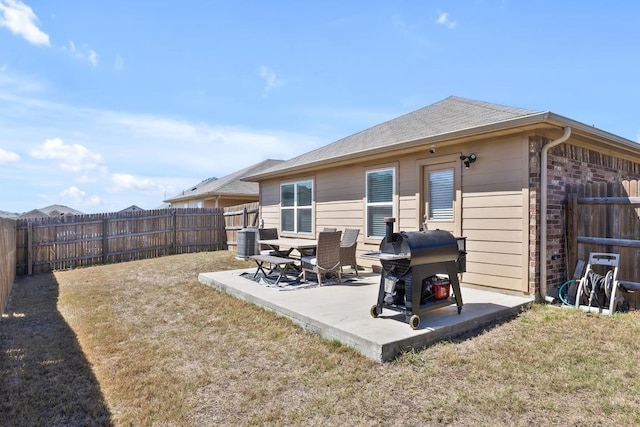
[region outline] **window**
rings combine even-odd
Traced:
[[[372,237],[381,238],[385,236],[386,228],[385,229],[384,217],[393,217],[393,203],[395,183],[394,180],[394,169],[382,169],[367,172],[366,181],[366,191],[367,229],[367,237]]]
[[[433,221],[450,221],[454,220],[454,169],[445,169],[443,170],[432,171],[428,173],[428,220]]]
[[[311,180],[284,184],[281,185],[281,230],[284,232],[301,233],[312,233],[312,220],[313,182]]]

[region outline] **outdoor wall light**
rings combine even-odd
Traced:
[[[463,155],[460,156],[460,160],[462,160],[464,164],[466,169],[468,169],[471,163],[475,162],[477,158],[476,154],[471,154],[467,156]]]

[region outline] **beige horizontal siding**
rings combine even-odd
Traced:
[[[520,267],[522,262],[522,256],[519,254],[511,254],[499,252],[486,252],[468,251],[467,258],[467,263],[480,263],[488,265],[504,265],[514,267]]]
[[[470,192],[466,192],[463,199],[463,213],[469,208],[486,208],[515,207],[522,206],[522,190],[517,191],[492,191]]]
[[[487,143],[477,147],[476,152],[478,159],[470,168],[463,170],[463,182],[462,221],[463,235],[467,237],[467,272],[463,274],[463,282],[471,284],[513,291],[526,291],[528,272],[522,267],[527,265],[528,243],[524,230],[528,228],[528,199],[523,189],[528,188],[528,143],[524,138],[518,137]]]
[[[523,246],[521,242],[503,242],[491,241],[471,240],[467,240],[467,250],[470,252],[482,252],[508,255],[510,254],[523,255]]]
[[[522,218],[476,218],[464,220],[464,224],[465,228],[471,230],[473,229],[478,230],[495,230],[499,231],[512,230],[522,230]]]
[[[503,277],[492,274],[481,274],[473,272],[468,272],[463,274],[463,283],[467,283],[472,285],[509,290],[516,290],[520,288],[522,280],[521,278],[507,277]]]
[[[522,219],[522,205],[519,206],[511,206],[495,207],[491,206],[475,208],[471,207],[467,207],[463,209],[463,220],[492,218],[497,220],[498,218],[505,219],[515,218]]]
[[[507,242],[522,243],[522,233],[518,231],[490,230],[470,230],[464,229],[464,235],[470,240],[489,242]]]
[[[326,227],[334,227],[340,230],[347,228],[358,228],[362,231],[364,226],[363,211],[364,189],[364,170],[359,167],[352,167],[320,172],[315,177],[315,222],[316,232]]]
[[[523,276],[522,268],[519,266],[515,267],[513,266],[493,264],[467,262],[467,270],[480,274],[510,278],[514,278],[521,279]]]

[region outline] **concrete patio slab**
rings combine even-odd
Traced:
[[[255,269],[204,273],[199,274],[198,279],[201,283],[289,318],[306,330],[316,333],[328,340],[336,340],[377,361],[388,361],[394,359],[403,350],[424,348],[436,342],[457,336],[502,319],[514,316],[532,302],[533,298],[515,296],[462,286],[461,292],[464,304],[459,315],[455,304],[422,314],[419,329],[413,330],[405,321],[405,314],[385,308],[379,318],[373,318],[370,314],[371,307],[376,304],[380,275],[376,273],[362,273],[356,281],[320,287],[310,287],[296,290],[280,291],[257,283],[241,275]]]

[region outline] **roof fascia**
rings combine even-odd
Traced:
[[[636,155],[640,155],[640,143],[627,139],[592,126],[590,126],[566,117],[552,113],[550,113],[547,122],[551,124],[563,127],[570,126],[573,133],[582,135],[588,138],[604,145],[627,151],[631,154]]]

